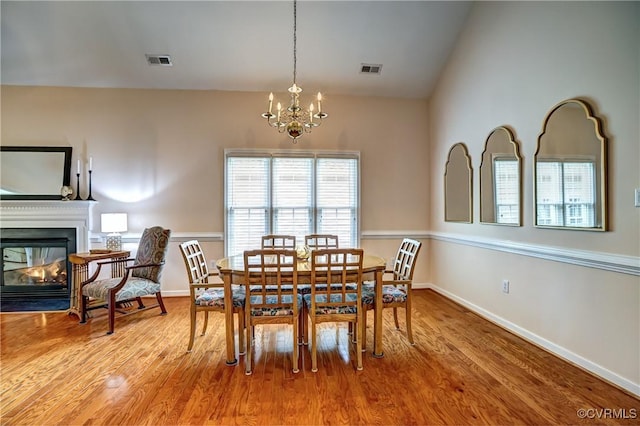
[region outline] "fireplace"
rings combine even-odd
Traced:
[[[69,254],[89,251],[89,233],[91,218],[90,210],[95,202],[79,201],[11,201],[3,200],[0,204],[0,250],[3,259],[0,271],[0,311],[66,310],[70,308],[70,302],[74,289],[71,265],[68,260]]]
[[[2,253],[2,262],[0,266],[0,303],[2,311],[11,310],[32,306],[44,309],[68,309],[70,300],[70,284],[71,268],[68,258],[68,254],[76,252],[76,230],[72,228],[7,228],[1,230],[0,248]]]

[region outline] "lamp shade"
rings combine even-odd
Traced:
[[[123,232],[127,231],[127,213],[102,213],[101,216],[101,232],[106,233],[116,233]]]

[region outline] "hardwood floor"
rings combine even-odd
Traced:
[[[229,424],[257,425],[276,424],[355,424],[378,425],[407,424],[639,424],[640,410],[639,400],[507,332],[430,290],[415,290],[413,318],[415,347],[408,344],[403,330],[394,330],[391,312],[385,312],[384,359],[371,358],[371,346],[364,357],[364,371],[355,371],[353,347],[348,342],[346,325],[322,327],[319,333],[318,373],[311,373],[308,348],[301,349],[301,372],[293,375],[290,364],[291,336],[285,325],[257,327],[254,372],[250,377],[244,374],[243,355],[236,367],[225,366],[223,315],[212,315],[206,336],[197,336],[192,353],[186,353],[189,330],[188,298],[166,298],[168,316],[159,316],[156,309],[116,320],[115,334],[107,336],[106,312],[99,312],[86,326],[64,313],[18,313],[1,315],[1,425],[180,425]],[[367,342],[373,343],[371,317]]]

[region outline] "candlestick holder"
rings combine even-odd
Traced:
[[[93,197],[92,196],[92,170],[89,170],[88,172],[89,174],[88,189],[89,190],[88,197],[85,199],[91,201],[95,201]]]
[[[82,200],[82,198],[80,196],[80,173],[78,173],[76,174],[77,178],[77,184],[76,195],[74,199],[75,200]]]

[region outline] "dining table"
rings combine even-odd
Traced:
[[[226,348],[226,365],[237,365],[237,360],[235,346],[235,331],[232,300],[231,285],[244,285],[245,270],[243,253],[217,260],[215,264],[224,285]],[[362,281],[374,281],[375,289],[375,306],[382,306],[382,280],[386,265],[385,259],[376,255],[364,253]],[[382,344],[382,309],[374,309],[374,340],[373,357],[379,358],[383,357]],[[297,262],[298,284],[311,284],[311,262],[309,258],[303,259],[298,258]]]

